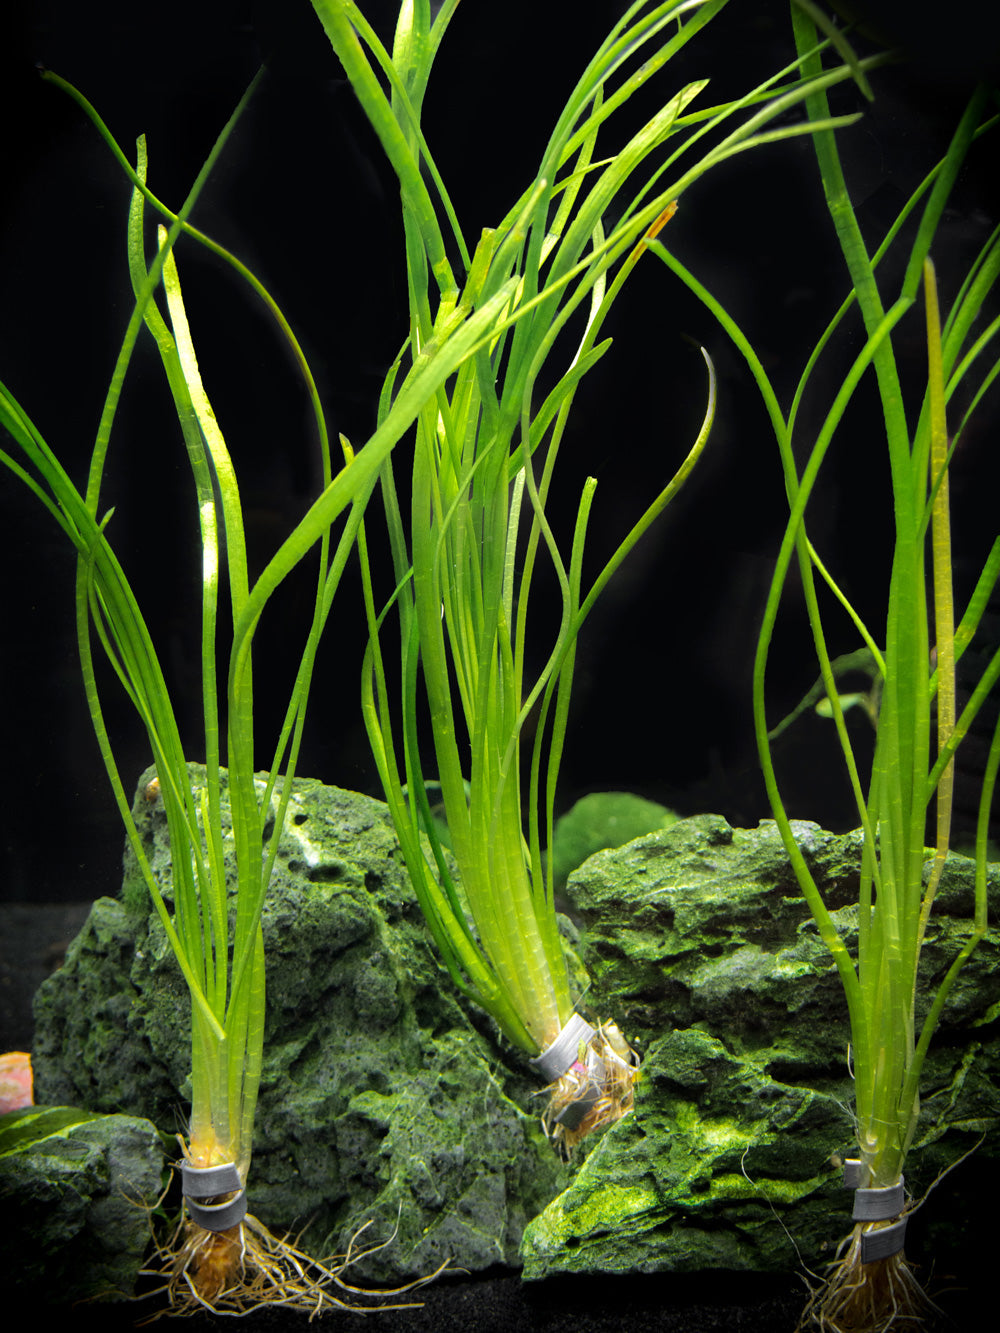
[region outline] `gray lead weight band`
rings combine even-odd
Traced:
[[[592,1081],[581,1096],[568,1104],[556,1118],[556,1122],[571,1132],[576,1130],[599,1099],[600,1091]]]
[[[204,1168],[194,1167],[183,1161],[181,1167],[184,1197],[199,1199],[208,1198],[232,1191],[242,1189],[242,1183],[235,1163],[227,1162]]]
[[[550,1081],[558,1078],[568,1071],[577,1060],[580,1039],[589,1042],[595,1034],[595,1030],[578,1014],[574,1013],[549,1047],[537,1057],[529,1060],[529,1064]]]
[[[907,1221],[905,1217],[887,1227],[862,1233],[860,1249],[862,1263],[868,1263],[887,1258],[901,1251],[904,1244]]]
[[[241,1189],[238,1195],[228,1202],[217,1204],[203,1204],[188,1197],[186,1201],[189,1217],[204,1229],[216,1232],[228,1230],[242,1221],[247,1212],[247,1201],[245,1191]]]
[[[902,1175],[897,1183],[888,1187],[877,1189],[855,1189],[853,1216],[854,1221],[873,1221],[890,1219],[899,1215],[903,1208],[905,1200],[904,1178]]]
[[[234,1163],[224,1163],[205,1168],[195,1168],[184,1162],[181,1166],[183,1190],[189,1217],[206,1230],[221,1231],[229,1229],[241,1222],[247,1211],[246,1193]],[[207,1204],[198,1201],[238,1190],[234,1198],[223,1203]]]
[[[843,1164],[843,1188],[858,1189],[862,1177],[862,1162],[858,1159],[846,1159]]]

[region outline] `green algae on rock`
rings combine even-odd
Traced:
[[[734,1269],[786,1271],[828,1260],[848,1225],[850,1206],[833,1159],[851,1147],[846,1015],[834,970],[796,889],[773,824],[739,831],[714,815],[695,818],[590,859],[570,881],[567,894],[582,925],[579,941],[600,1007],[635,1032],[644,1058],[634,1110],[597,1140],[575,1175],[557,1162],[532,1113],[532,1080],[483,1017],[462,1006],[430,949],[386,809],[379,801],[298,780],[264,919],[271,972],[255,1173],[255,1207],[271,1227],[295,1227],[311,1216],[323,1249],[342,1249],[357,1226],[375,1219],[364,1239],[396,1241],[357,1272],[367,1280],[407,1280],[447,1258],[473,1271],[522,1259],[528,1278],[557,1272]],[[36,1084],[40,1098],[102,1109],[124,1104],[169,1132],[182,1122],[175,1091],[188,1060],[181,979],[145,899],[132,893],[126,867],[126,902],[102,899],[37,1002]],[[944,1014],[941,1039],[927,1066],[928,1097],[908,1176],[916,1193],[1000,1121],[1000,936],[994,926],[970,963]],[[831,904],[850,903],[861,839],[801,825],[798,830]],[[929,928],[924,966],[937,968],[949,954],[972,889],[970,861],[951,857]],[[153,801],[141,811],[142,827],[162,883],[170,880],[164,821]],[[964,1233],[944,1234],[945,1218],[933,1205],[923,1215],[945,1252]],[[989,1137],[978,1152],[977,1175],[997,1172],[997,1144]],[[840,906],[835,919],[848,936],[855,928],[855,908]]]
[[[163,1188],[162,1139],[149,1121],[132,1116],[110,1115],[90,1118],[0,1155],[0,1208],[5,1219],[2,1248],[7,1285],[20,1297],[41,1306],[64,1305],[89,1300],[114,1301],[131,1297],[150,1242],[150,1214]]]
[[[814,1254],[837,1235],[827,1197],[835,1183],[829,1153],[817,1161],[802,1145],[818,1140],[845,1143],[850,1134],[836,1100],[800,1087],[780,1089],[762,1070],[728,1053],[723,1043],[701,1030],[677,1030],[653,1043],[645,1056],[633,1114],[611,1130],[586,1160],[572,1183],[527,1229],[522,1247],[526,1278],[536,1278],[552,1272],[700,1271],[710,1269],[782,1270],[794,1266],[794,1254],[779,1220],[791,1207],[822,1191],[806,1218],[801,1207],[794,1221],[800,1248]]]
[[[310,1226],[307,1238],[314,1253],[344,1250],[356,1229],[372,1219],[363,1242],[393,1244],[351,1270],[360,1280],[396,1282],[432,1272],[444,1259],[473,1270],[515,1260],[523,1227],[567,1179],[530,1110],[528,1071],[505,1069],[487,1020],[474,1028],[433,954],[386,808],[372,798],[297,779],[263,916],[268,985],[263,1074],[255,1130],[254,1211],[272,1230]],[[135,872],[127,853],[123,901],[99,900],[61,970],[44,984],[37,999],[36,1084],[39,1096],[100,1109],[125,1106],[170,1132],[181,1123],[175,1088],[183,1086],[190,1060],[184,985],[147,896],[133,891]],[[153,770],[141,777],[135,812],[159,882],[169,894],[170,854],[162,806],[143,795]],[[228,835],[228,792],[223,790],[223,833]]]
[[[620,847],[646,834],[669,826],[678,820],[678,816],[665,806],[628,792],[610,791],[590,793],[579,799],[554,824],[552,853],[554,881],[557,890],[562,890],[570,874],[590,856],[599,851]]]
[[[580,948],[602,1006],[633,1033],[644,1059],[633,1113],[604,1136],[566,1190],[526,1229],[521,1251],[527,1278],[561,1272],[732,1269],[786,1270],[827,1261],[851,1223],[838,1165],[852,1146],[847,1016],[835,969],[800,896],[773,822],[739,831],[717,816],[700,816],[588,860],[567,885],[567,896],[583,923]],[[998,876],[991,878],[992,928],[963,974],[926,1067],[927,1096],[908,1172],[908,1184],[917,1196],[986,1133],[977,1158],[979,1169],[997,1175],[1000,1090]],[[856,930],[856,889],[861,843],[859,834],[833,835],[807,823],[795,828],[845,938]],[[923,953],[924,976],[947,964],[968,913],[974,865],[964,857],[950,857]],[[966,1217],[946,1219],[961,1234]],[[942,1234],[943,1219],[934,1218],[930,1228]]]

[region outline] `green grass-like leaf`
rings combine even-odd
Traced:
[[[764,400],[779,446],[790,513],[764,615],[754,667],[754,714],[758,748],[770,802],[804,896],[838,968],[850,1013],[859,1146],[870,1185],[895,1184],[915,1129],[923,1059],[956,977],[986,928],[985,863],[988,820],[1000,757],[1000,727],[994,736],[980,803],[976,905],[968,939],[931,995],[917,996],[917,965],[949,841],[951,773],[955,752],[1000,674],[1000,652],[990,661],[960,717],[954,717],[954,665],[972,640],[1000,572],[1000,545],[995,543],[956,631],[952,607],[947,476],[955,453],[946,425],[947,402],[994,341],[1000,321],[993,320],[969,348],[971,333],[1000,272],[995,233],[972,266],[943,324],[938,315],[936,283],[928,257],[945,205],[971,142],[990,128],[982,92],[973,97],[955,132],[948,154],[920,183],[872,257],[850,201],[824,90],[818,85],[806,100],[823,186],[853,288],[809,358],[787,416],[747,336],[726,311],[660,242],[650,247],[713,311],[747,361]],[[849,955],[795,838],[780,791],[771,746],[781,727],[769,731],[764,700],[768,658],[781,596],[794,559],[799,573],[828,705],[837,730],[864,834],[857,958]],[[876,374],[890,466],[895,544],[884,627],[875,632],[864,625],[807,537],[808,504],[816,479],[849,400],[870,365]],[[865,651],[882,675],[875,754],[869,790],[864,792],[846,727],[816,590],[816,572],[827,582],[859,631]],[[799,469],[792,446],[796,418],[822,355],[856,302],[867,337]],[[905,410],[893,333],[917,298],[921,276],[927,313],[927,389],[911,427]],[[921,210],[898,297],[886,302],[875,268],[917,207]],[[813,75],[821,69],[811,4],[797,2],[792,16],[803,69]],[[936,798],[937,844],[925,885],[925,830],[928,811]],[[1000,367],[1000,358],[986,365],[971,401],[978,406]],[[931,713],[937,707],[938,756],[931,755]],[[924,571],[928,546],[934,589],[929,606]],[[936,667],[930,661],[931,633],[936,641]]]
[[[99,746],[131,846],[192,999],[192,1108],[189,1145],[196,1160],[232,1158],[246,1179],[261,1066],[265,989],[260,917],[275,858],[301,739],[308,693],[318,642],[382,460],[409,424],[406,414],[421,391],[403,393],[370,456],[353,469],[351,451],[335,477],[330,464],[326,425],[313,378],[285,318],[255,276],[186,220],[247,98],[224,129],[180,211],[172,213],[147,189],[145,143],[140,140],[134,169],[85,98],[54,75],[45,76],[70,94],[91,118],[134,185],[128,223],[128,260],[136,302],[113,374],[92,454],[86,489],[81,493],[8,388],[0,385],[0,421],[14,441],[15,453],[0,452],[0,460],[32,491],[77,550],[76,624],[85,693]],[[173,247],[181,236],[221,254],[260,297],[298,360],[316,416],[325,488],[302,524],[288,537],[255,584],[249,582],[240,495],[234,462],[217,422],[200,372]],[[202,790],[193,785],[169,693],[145,620],[113,550],[111,514],[99,518],[102,487],[118,403],[143,324],[155,342],[173,398],[194,484],[201,536],[201,664],[206,783]],[[270,771],[259,789],[254,770],[255,745],[252,646],[263,609],[299,560],[318,551],[318,579],[312,617]],[[171,838],[173,882],[170,905],[146,857],[117,764],[104,713],[97,659],[103,654],[147,731]],[[228,885],[221,817],[222,782],[228,782],[236,881]],[[145,255],[144,204],[150,202],[166,221],[150,260]],[[235,636],[227,661],[217,662],[221,588]],[[419,386],[437,384],[451,363],[428,358],[410,374]],[[169,324],[151,298],[161,282],[166,292]],[[330,526],[345,517],[337,544],[331,545]],[[275,815],[267,843],[263,834],[271,809]]]
[[[402,5],[390,55],[352,2],[314,0],[314,6],[401,184],[410,306],[410,336],[386,379],[378,419],[388,423],[409,379],[398,385],[403,365],[442,355],[496,302],[491,331],[466,350],[418,407],[408,516],[403,516],[391,467],[382,468],[382,490],[395,583],[383,606],[373,585],[363,529],[361,549],[370,640],[363,673],[363,709],[379,774],[429,927],[455,982],[494,1016],[510,1040],[534,1053],[553,1039],[573,1009],[542,845],[551,840],[556,786],[568,719],[577,635],[607,581],[684,483],[707,441],[715,403],[714,371],[708,362],[708,403],[703,428],[661,492],[627,531],[606,567],[586,587],[583,553],[597,482],[585,482],[568,553],[561,549],[546,514],[560,447],[577,388],[609,350],[599,333],[625,282],[687,191],[711,168],[755,146],[813,130],[786,117],[808,91],[796,61],[734,102],[698,110],[707,82],[694,81],[670,93],[641,126],[623,137],[618,112],[723,10],[726,2],[631,4],[587,63],[556,122],[537,166],[501,221],[468,245],[420,127],[420,107],[443,30],[455,8],[447,5],[433,22],[427,0]],[[559,607],[537,676],[526,676],[535,575],[546,567],[559,592]],[[434,834],[424,772],[441,792],[460,888]],[[829,87],[878,63],[857,61],[817,75],[811,86]],[[392,685],[384,646],[393,621],[399,626],[398,686]],[[420,752],[417,716],[428,718],[434,761]],[[529,757],[520,751],[529,717],[535,732]],[[429,856],[420,842],[423,830],[432,837]],[[575,354],[562,351],[572,329]],[[446,259],[457,251],[464,273]]]

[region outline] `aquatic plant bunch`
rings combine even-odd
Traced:
[[[929,253],[953,184],[974,140],[992,129],[983,92],[975,94],[956,128],[947,155],[924,177],[873,255],[869,253],[850,200],[823,91],[807,99],[823,188],[853,287],[807,363],[786,417],[753,346],[729,314],[659,241],[650,248],[710,306],[745,356],[761,390],[779,445],[790,514],[763,618],[754,667],[754,725],[769,799],[799,886],[839,972],[849,1011],[858,1159],[848,1164],[844,1183],[854,1191],[853,1228],[824,1286],[813,1294],[801,1326],[872,1333],[917,1321],[929,1305],[907,1263],[904,1248],[907,1213],[903,1165],[918,1128],[921,1074],[935,1029],[962,967],[987,930],[986,842],[1000,756],[1000,721],[993,733],[980,789],[974,906],[966,940],[926,994],[917,968],[949,846],[955,753],[1000,676],[1000,651],[993,653],[961,714],[956,708],[955,665],[972,641],[1000,575],[1000,536],[986,552],[981,574],[956,627],[952,579],[949,473],[964,431],[1000,371],[996,350],[1000,319],[982,317],[1000,276],[1000,228],[990,235],[961,282],[945,320],[941,315],[936,274]],[[856,958],[851,956],[800,848],[779,787],[765,705],[766,670],[774,626],[793,561],[798,573],[823,683],[863,830]],[[889,460],[892,505],[885,524],[895,534],[883,629],[867,627],[808,534],[808,507],[821,467],[853,395],[870,368],[875,371]],[[874,757],[867,794],[846,726],[818,586],[822,582],[849,618],[877,672]],[[864,342],[799,465],[792,445],[797,414],[819,358],[846,316],[857,309],[864,325]],[[922,393],[908,413],[893,333],[922,314],[926,362]],[[901,234],[910,238],[899,295],[888,305],[875,272]],[[807,71],[820,67],[812,9],[793,9],[796,43]],[[960,391],[966,406],[949,433],[947,405]],[[927,851],[929,819],[935,846]]]
[[[419,408],[406,518],[390,467],[380,478],[395,582],[377,597],[363,529],[359,539],[370,635],[362,679],[363,713],[384,792],[429,929],[456,985],[494,1018],[506,1039],[530,1057],[552,1093],[543,1121],[564,1147],[629,1110],[637,1060],[612,1023],[579,1024],[555,911],[552,867],[542,853],[552,842],[556,788],[568,716],[577,636],[608,579],[685,482],[708,439],[714,408],[714,372],[706,354],[707,406],[694,443],[673,452],[666,485],[625,533],[617,550],[587,589],[583,582],[583,551],[597,482],[585,481],[568,550],[560,550],[547,511],[559,451],[577,387],[610,349],[599,335],[609,311],[651,241],[672,217],[685,190],[711,167],[755,144],[802,132],[802,125],[768,126],[805,94],[795,65],[739,99],[701,114],[688,109],[707,86],[703,79],[670,92],[641,127],[623,132],[619,111],[725,8],[725,0],[631,4],[580,75],[538,161],[524,171],[525,186],[504,217],[467,242],[422,128],[422,109],[431,69],[458,1],[403,0],[390,51],[352,0],[313,0],[315,10],[400,182],[409,296],[409,333],[382,387],[380,418],[394,409],[401,370],[448,346],[490,301],[507,294],[494,313],[491,334]],[[556,614],[530,615],[538,570],[559,590]],[[447,828],[446,850],[431,815],[428,787],[440,790]],[[385,646],[392,622],[398,628],[398,659],[391,668]],[[422,750],[417,719],[425,720],[430,742]],[[532,678],[526,668],[532,659],[545,663]],[[521,749],[530,719],[533,741]],[[850,73],[824,73],[833,83]]]
[[[242,1309],[263,1300],[312,1310],[340,1300],[323,1294],[325,1284],[346,1288],[336,1267],[314,1264],[291,1243],[274,1238],[248,1210],[248,1184],[264,1034],[265,974],[261,916],[290,797],[317,645],[381,464],[412,422],[415,409],[448,375],[490,324],[494,307],[471,319],[451,350],[414,368],[395,406],[359,459],[346,447],[343,468],[333,473],[325,421],[314,380],[294,334],[271,297],[243,264],[187,221],[197,198],[255,84],[223,130],[179,213],[170,211],[146,185],[146,144],[140,138],[134,168],[85,97],[47,70],[42,76],[74,98],[97,128],[133,186],[128,222],[128,263],[135,299],[95,440],[85,493],[80,492],[10,389],[0,383],[0,419],[18,453],[0,452],[0,460],[39,500],[77,552],[75,615],[81,668],[92,724],[132,851],[191,999],[191,1116],[181,1164],[186,1214],[176,1240],[159,1252],[170,1273],[165,1291],[173,1304]],[[300,369],[310,399],[321,456],[323,490],[253,583],[249,578],[242,506],[234,463],[203,384],[173,250],[182,236],[214,251],[264,303]],[[133,352],[144,327],[154,341],[167,379],[192,477],[200,537],[200,600],[194,615],[200,633],[204,779],[193,779],[167,683],[140,607],[112,545],[113,512],[100,517],[102,485],[117,411]],[[256,775],[252,649],[263,611],[290,571],[309,554],[318,559],[315,595],[283,722],[267,773]],[[96,658],[102,653],[144,726],[158,775],[138,799],[162,803],[171,847],[171,883],[159,884],[140,837],[105,720]],[[220,587],[225,587],[231,635],[227,659],[220,662]],[[147,259],[143,209],[148,203],[163,221]],[[222,820],[222,786],[228,785],[230,817]],[[152,297],[162,286],[169,323]],[[345,519],[335,542],[330,526]]]

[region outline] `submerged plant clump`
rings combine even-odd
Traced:
[[[920,183],[875,252],[870,255],[848,192],[823,90],[806,100],[825,196],[853,287],[808,361],[786,417],[758,356],[738,325],[658,241],[651,246],[712,308],[747,359],[764,398],[778,442],[790,512],[766,607],[754,665],[754,717],[758,748],[770,803],[798,883],[839,974],[849,1010],[858,1157],[845,1163],[844,1185],[854,1190],[854,1227],[824,1287],[811,1299],[803,1323],[836,1333],[873,1333],[919,1319],[929,1307],[904,1255],[908,1209],[902,1169],[918,1124],[921,1079],[930,1043],[960,971],[987,931],[987,833],[1000,758],[1000,723],[995,726],[981,777],[972,904],[965,934],[923,995],[918,985],[918,969],[949,848],[955,754],[1000,676],[1000,651],[993,652],[961,712],[956,705],[956,664],[974,639],[1000,575],[1000,537],[979,554],[983,569],[957,626],[953,595],[949,477],[961,437],[1000,370],[994,347],[1000,320],[979,321],[1000,277],[1000,229],[992,231],[964,278],[943,320],[930,252],[954,182],[973,142],[993,127],[984,90],[976,91],[955,130],[946,156]],[[839,932],[780,792],[765,705],[766,672],[775,622],[795,562],[814,644],[863,833],[856,958]],[[883,627],[866,625],[808,535],[808,504],[828,449],[858,386],[871,369],[877,380],[889,466],[894,543]],[[863,788],[829,649],[827,591],[845,612],[877,671],[876,742],[868,791]],[[801,466],[793,450],[795,419],[818,359],[856,302],[866,337]],[[924,388],[915,404],[907,404],[894,336],[919,298],[923,286]],[[883,304],[885,256],[912,214],[914,225],[899,296]],[[810,10],[793,9],[797,45],[807,70],[821,65]],[[949,435],[946,409],[960,387],[968,403]]]
[[[189,992],[191,1009],[191,1112],[181,1168],[187,1217],[176,1239],[159,1251],[172,1272],[165,1289],[172,1303],[238,1307],[278,1302],[310,1309],[340,1301],[325,1294],[329,1283],[350,1292],[341,1276],[358,1255],[330,1265],[307,1262],[295,1245],[276,1239],[249,1213],[247,1192],[264,1035],[265,971],[261,917],[289,802],[317,646],[380,464],[412,419],[412,405],[402,402],[360,460],[345,446],[344,466],[334,475],[325,420],[312,376],[291,330],[269,295],[241,263],[186,221],[254,85],[220,136],[179,214],[167,209],[146,185],[146,143],[140,138],[134,169],[89,103],[57,75],[43,75],[72,96],[96,125],[134,186],[128,220],[128,262],[135,298],[94,445],[86,491],[80,492],[15,396],[0,383],[0,419],[21,455],[0,451],[0,461],[37,497],[77,553],[76,606],[77,642],[91,720],[138,869]],[[296,357],[313,407],[324,485],[312,507],[252,584],[248,570],[244,516],[235,467],[201,379],[173,250],[182,234],[209,248],[232,266],[264,302]],[[114,511],[100,518],[101,491],[116,413],[136,343],[144,326],[155,342],[170,389],[194,485],[201,545],[200,658],[205,782],[193,784],[175,710],[147,624],[109,538]],[[319,554],[316,591],[290,698],[269,770],[258,790],[254,767],[255,743],[252,651],[261,615],[286,576],[311,551]],[[157,880],[137,829],[106,726],[94,639],[145,727],[157,773],[145,799],[162,801],[172,850],[170,893]],[[413,399],[433,390],[454,365],[447,356],[413,370]],[[232,643],[220,670],[218,642],[221,589],[226,588]],[[164,219],[148,259],[143,213],[146,202]],[[231,816],[224,829],[221,814],[222,781],[228,782]],[[346,512],[343,530],[332,547],[331,525]],[[162,286],[170,323],[153,298]]]
[[[666,468],[670,480],[631,527],[587,589],[583,553],[597,480],[585,481],[567,552],[560,549],[547,508],[559,452],[578,385],[611,347],[599,336],[614,302],[651,243],[673,216],[683,193],[714,165],[754,145],[810,130],[800,125],[769,126],[806,94],[796,62],[738,100],[700,112],[690,109],[708,81],[692,81],[668,98],[630,138],[622,135],[617,112],[723,9],[726,0],[634,2],[612,28],[578,80],[525,187],[503,218],[468,245],[422,130],[421,114],[432,63],[458,4],[402,3],[390,52],[352,0],[312,0],[328,36],[401,184],[409,300],[409,334],[383,384],[380,420],[400,401],[399,371],[449,347],[494,302],[491,329],[417,411],[408,520],[399,499],[393,468],[382,469],[382,495],[393,562],[393,584],[377,596],[363,528],[358,535],[370,636],[362,683],[364,716],[381,782],[429,928],[455,984],[494,1019],[507,1040],[524,1053],[552,1093],[543,1121],[563,1150],[629,1111],[638,1063],[626,1040],[599,1017],[595,1028],[576,1012],[556,916],[552,848],[555,796],[568,719],[577,637],[606,584],[685,482],[707,442],[715,407],[715,373],[706,352],[707,406],[697,438]],[[536,677],[528,672],[540,622],[531,597],[536,576],[551,578],[559,593]],[[427,792],[440,791],[456,873],[443,849]],[[390,623],[398,626],[397,677],[393,680],[384,649]],[[421,751],[418,717],[428,719],[434,760]],[[831,83],[851,76],[847,67],[822,76]]]

